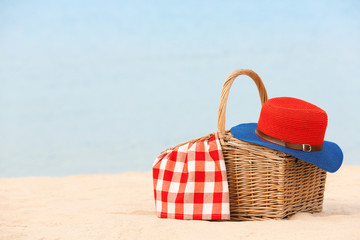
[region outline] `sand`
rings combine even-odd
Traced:
[[[115,175],[87,175],[63,177],[59,178],[51,177],[0,178],[0,240],[25,239],[87,239],[158,239],[304,239],[360,239],[360,166],[343,166],[336,174],[329,174],[327,179],[323,212],[317,214],[299,213],[287,220],[278,220],[235,222],[190,221],[180,220],[160,219],[155,217],[151,173],[126,173]]]

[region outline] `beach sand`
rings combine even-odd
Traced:
[[[360,166],[343,166],[337,173],[328,175],[327,179],[323,212],[317,214],[299,213],[286,220],[249,221],[239,222],[225,221],[221,222],[160,219],[155,216],[151,173],[126,173],[115,175],[87,175],[63,177],[59,178],[51,177],[0,178],[0,240],[25,239],[78,239],[99,239],[103,240],[112,239],[251,239],[360,239]]]

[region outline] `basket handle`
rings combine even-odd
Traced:
[[[225,81],[223,85],[221,95],[219,108],[218,113],[218,131],[222,136],[225,132],[225,116],[228,97],[230,90],[231,87],[234,81],[238,76],[242,75],[246,75],[250,77],[255,83],[258,89],[261,102],[262,105],[266,102],[268,98],[267,94],[266,89],[260,77],[253,71],[249,69],[241,69],[231,72],[230,74]]]

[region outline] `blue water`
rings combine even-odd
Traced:
[[[234,1],[158,2],[104,1],[100,2],[76,1],[46,2],[2,1],[0,8],[0,177],[35,176],[58,176],[94,173],[118,173],[126,171],[150,171],[153,162],[160,151],[184,141],[205,135],[217,130],[217,112],[222,84],[230,71],[241,68],[252,68],[262,77],[270,97],[293,96],[312,102],[326,110],[329,117],[326,139],[338,143],[344,151],[346,164],[360,164],[359,113],[360,67],[360,5],[357,1],[313,2],[256,1],[249,3]],[[240,77],[231,89],[227,113],[227,129],[242,122],[257,122],[260,104],[256,88],[249,78]]]

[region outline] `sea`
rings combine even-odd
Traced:
[[[115,174],[132,171],[151,171],[152,164],[161,151],[185,141],[200,137],[217,131],[217,116],[222,86],[227,76],[235,69],[252,69],[262,78],[270,97],[290,96],[308,101],[324,109],[328,115],[328,125],[325,139],[337,143],[344,151],[344,165],[360,165],[359,111],[360,93],[360,50],[359,5],[353,2],[322,3],[304,2],[295,7],[289,3],[246,3],[246,9],[235,1],[215,1],[205,5],[188,1],[182,3],[145,3],[140,5],[124,1],[97,3],[65,1],[61,3],[20,2],[1,2],[0,27],[0,177],[53,176],[63,176],[83,174]],[[241,123],[257,122],[261,106],[256,86],[249,77],[241,76],[236,80],[231,88],[226,115],[226,129]],[[322,13],[317,12],[320,6]]]

